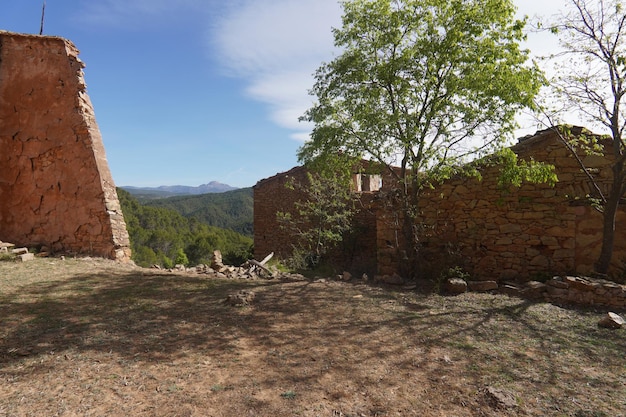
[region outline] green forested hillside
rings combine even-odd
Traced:
[[[179,263],[193,265],[210,262],[213,251],[218,248],[222,253],[225,263],[236,265],[240,264],[251,257],[252,245],[252,239],[236,232],[209,225],[193,217],[185,217],[173,209],[143,205],[129,193],[119,187],[117,191],[130,237],[133,254],[132,258],[138,265],[145,266],[156,264],[166,267],[170,267]]]
[[[176,211],[187,218],[194,217],[200,221],[209,225],[232,230],[249,237],[253,237],[253,193],[252,188],[244,188],[228,192],[172,197],[163,199],[147,200],[143,202],[146,206],[171,209]]]

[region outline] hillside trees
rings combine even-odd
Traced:
[[[612,177],[610,189],[603,191],[596,184],[593,198],[602,214],[604,222],[601,252],[595,267],[597,273],[606,274],[611,263],[615,238],[615,221],[619,205],[626,193],[626,142],[624,136],[626,125],[626,103],[624,97],[626,92],[626,4],[622,0],[569,0],[569,11],[548,28],[558,35],[562,51],[558,56],[566,58],[559,67],[554,85],[559,98],[565,101],[567,109],[576,109],[585,120],[609,132],[609,147],[599,143],[595,137],[588,137],[586,142],[579,141],[570,148],[574,153],[577,147],[587,153],[613,154],[614,160],[612,166]]]
[[[299,149],[299,159],[306,163],[340,154],[355,160],[364,157],[379,163],[397,183],[395,204],[400,215],[405,237],[404,249],[410,269],[404,273],[413,274],[419,248],[419,231],[416,224],[420,191],[462,169],[467,161],[497,151],[512,135],[518,110],[531,106],[544,78],[536,67],[527,65],[527,52],[519,48],[525,22],[514,18],[515,9],[510,0],[343,0],[342,28],[334,29],[335,43],[343,52],[329,63],[322,64],[315,74],[315,82],[311,92],[318,100],[301,118],[314,124],[311,139]]]
[[[210,263],[213,251],[218,249],[222,252],[224,261],[229,264],[238,265],[251,257],[252,239],[230,230],[222,229],[205,224],[193,218],[187,218],[175,211],[170,209],[145,206],[141,204],[126,191],[122,189],[117,189],[118,194],[131,240],[132,258],[139,266],[150,266],[155,264],[170,268],[177,263],[196,265],[202,263]]]
[[[209,225],[225,229],[230,229],[249,237],[253,235],[252,215],[253,209],[253,193],[251,187],[227,192],[196,195],[190,195],[156,199],[139,200],[146,206],[171,209],[175,210],[187,218],[196,218]]]

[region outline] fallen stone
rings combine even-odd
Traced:
[[[2,248],[6,250],[15,246],[16,245],[12,243],[4,242],[0,241],[0,248]]]
[[[522,291],[520,287],[509,283],[510,284],[505,284],[501,286],[500,287],[499,289],[501,293],[505,294],[512,297],[520,297],[522,293],[521,291]]]
[[[225,301],[227,303],[234,306],[242,306],[249,305],[255,298],[255,293],[251,291],[242,290],[237,293],[228,295]]]
[[[468,281],[467,284],[470,291],[474,291],[479,292],[489,291],[498,289],[498,285],[496,281],[489,280],[491,281]]]
[[[22,262],[30,261],[35,259],[35,257],[33,253],[24,253],[19,255],[18,256],[18,257],[21,261]]]
[[[563,279],[570,287],[582,291],[593,291],[594,288],[591,282],[584,278],[568,276]]]
[[[16,248],[11,250],[11,253],[18,255],[28,253],[28,249],[23,247],[21,248]]]
[[[546,291],[546,284],[536,281],[530,281],[525,284],[525,288],[522,291],[522,296],[533,299],[542,297],[544,292]]]
[[[468,285],[466,281],[460,278],[450,278],[445,281],[444,288],[447,293],[454,294],[459,294],[467,292],[468,288]]]
[[[561,279],[561,277],[554,277],[553,279],[546,281],[546,285],[557,288],[561,289],[565,289],[569,288],[569,284]]]
[[[621,316],[612,312],[610,312],[598,322],[598,327],[606,328],[611,329],[618,329],[624,326],[626,322]]]
[[[405,281],[404,280],[403,278],[396,273],[392,274],[394,275],[388,276],[384,276],[384,281],[386,284],[395,285],[403,285]]]
[[[491,387],[485,387],[484,392],[487,401],[493,408],[500,409],[506,409],[513,408],[517,407],[517,402],[515,397],[512,393],[505,390]]]

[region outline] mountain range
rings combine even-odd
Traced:
[[[140,196],[144,198],[163,198],[175,196],[190,195],[196,195],[212,193],[220,193],[235,190],[239,188],[215,181],[211,181],[211,182],[197,186],[174,185],[170,186],[146,187],[125,186],[119,187],[136,196]]]

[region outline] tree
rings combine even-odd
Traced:
[[[396,194],[405,237],[406,254],[413,264],[417,258],[419,231],[416,224],[420,191],[468,166],[464,162],[500,150],[516,128],[515,115],[521,108],[533,107],[533,100],[543,82],[543,76],[536,66],[526,64],[528,52],[520,48],[525,21],[514,19],[515,8],[510,0],[343,0],[342,28],[334,29],[335,43],[343,52],[329,63],[322,64],[315,74],[315,82],[311,92],[318,100],[301,118],[314,124],[311,139],[299,149],[299,160],[306,162],[339,154],[356,159],[366,157],[381,164],[398,185]]]
[[[173,262],[177,265],[182,265],[186,266],[189,265],[189,260],[186,254],[182,248],[179,248],[176,253],[176,257]]]
[[[611,166],[612,178],[609,190],[603,191],[597,184],[593,184],[596,194],[592,196],[595,200],[604,220],[602,246],[598,260],[595,266],[596,272],[606,274],[609,269],[613,252],[615,237],[615,221],[620,202],[626,193],[626,143],[624,137],[624,130],[626,126],[626,110],[623,102],[626,91],[626,13],[624,1],[619,0],[569,0],[569,13],[560,16],[557,22],[549,26],[550,30],[558,35],[563,52],[557,55],[567,57],[567,62],[561,64],[554,85],[557,93],[566,103],[568,107],[577,109],[584,118],[595,125],[599,125],[610,132],[610,146],[605,146],[597,142],[597,138],[592,136],[587,137],[587,143],[578,142],[569,149],[575,153],[577,147],[585,152],[599,152],[607,155],[612,154],[614,161]],[[594,182],[593,177],[589,176],[590,181]]]
[[[345,174],[351,171],[342,171],[339,167],[340,158],[326,159],[323,167],[309,164],[305,182],[299,182],[293,179],[286,184],[288,188],[300,194],[302,198],[294,203],[292,212],[277,212],[277,219],[282,228],[290,231],[292,236],[296,237],[291,258],[292,265],[297,268],[315,267],[326,253],[343,239],[344,234],[350,230],[352,218],[356,211],[355,206],[355,196],[349,185],[350,176]]]

